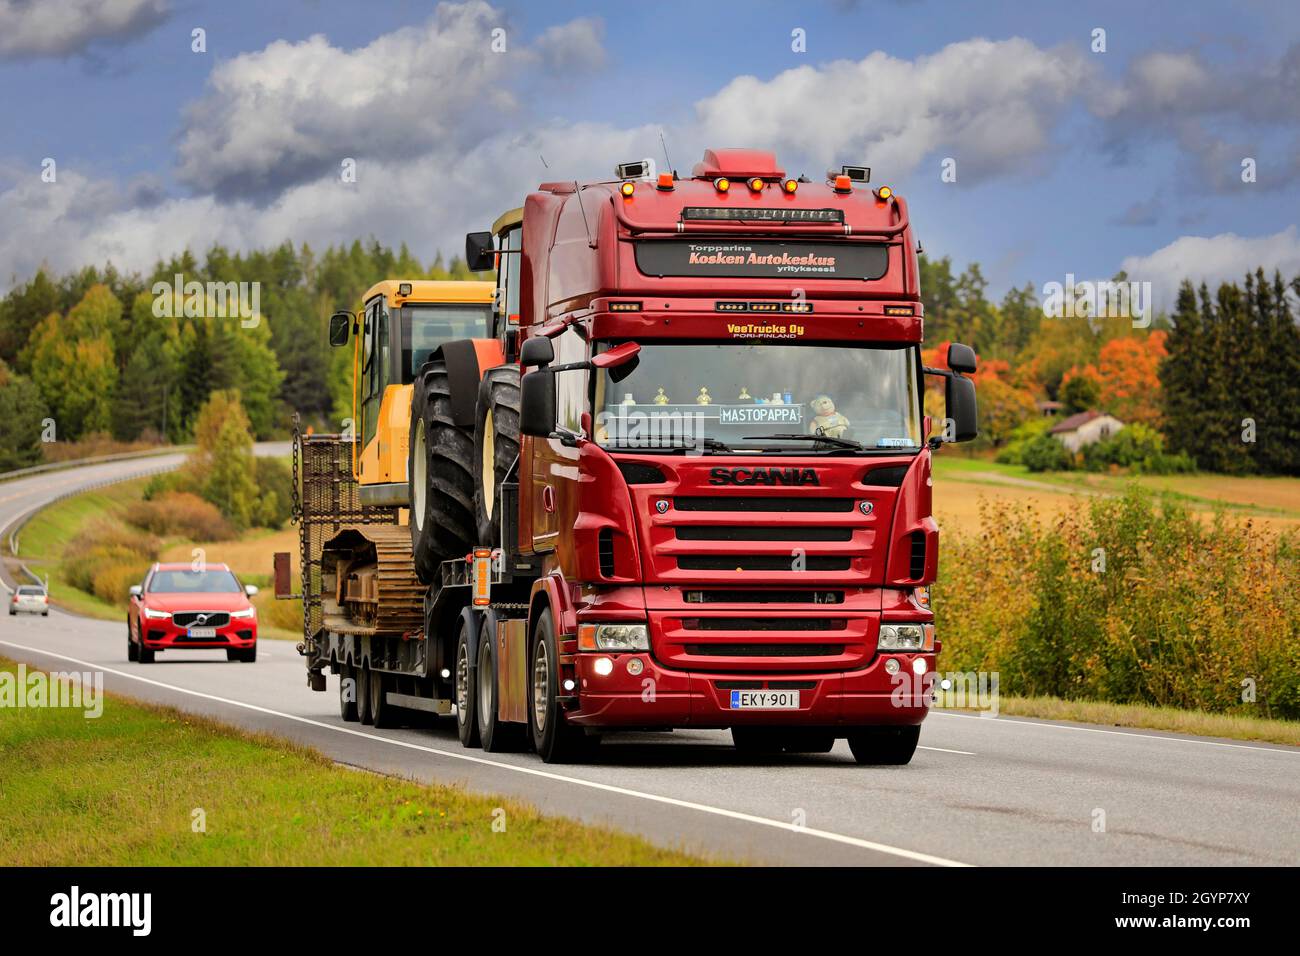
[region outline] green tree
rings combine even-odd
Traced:
[[[195,427],[196,449],[187,463],[186,470],[191,484],[200,489],[203,497],[217,507],[226,518],[241,529],[252,525],[258,509],[260,497],[256,480],[256,468],[253,455],[253,441],[248,418],[241,403],[239,392],[233,391],[214,391],[199,413]]]
[[[39,389],[30,379],[12,372],[4,361],[0,359],[0,473],[37,464],[41,462],[43,421],[47,416],[47,411]]]

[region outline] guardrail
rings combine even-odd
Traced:
[[[172,445],[134,452],[127,452],[110,455],[48,463],[0,473],[0,482],[70,468],[176,453],[188,453],[196,446],[192,445]]]

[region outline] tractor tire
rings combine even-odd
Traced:
[[[501,534],[501,519],[500,486],[518,458],[520,446],[520,372],[518,366],[508,365],[491,369],[483,378],[478,395],[474,436],[474,506],[478,545],[494,546],[499,542]]]
[[[427,584],[435,580],[441,560],[465,556],[473,547],[474,527],[474,443],[472,431],[454,425],[445,362],[432,359],[424,365],[414,383],[408,447],[408,486],[411,515],[409,523],[415,571],[420,582]]]

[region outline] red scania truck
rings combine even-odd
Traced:
[[[620,165],[612,182],[547,182],[488,231],[466,237],[471,269],[497,268],[498,294],[491,338],[448,343],[432,356],[414,383],[406,501],[390,513],[362,508],[329,518],[334,537],[313,546],[304,524],[305,650],[312,686],[323,689],[326,668],[364,690],[359,705],[341,699],[342,714],[379,724],[395,720],[393,706],[455,713],[462,743],[494,751],[530,745],[548,762],[582,758],[606,731],[729,727],[736,747],[748,751],[825,752],[845,737],[858,763],[907,763],[914,752],[929,696],[919,691],[939,652],[928,595],[938,564],[938,530],[932,514],[931,452],[941,443],[975,436],[974,352],[954,343],[944,370],[924,368],[916,247],[906,203],[861,167],[845,166],[818,181],[789,175],[767,151],[709,149],[688,177],[655,172],[651,160]],[[386,587],[423,600],[417,626],[382,632]],[[922,406],[926,373],[946,376],[944,426],[933,428]],[[412,581],[395,571],[394,527],[365,530],[386,522],[410,533]]]

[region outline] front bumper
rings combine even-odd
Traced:
[[[660,666],[650,653],[582,653],[575,655],[578,708],[567,714],[570,723],[591,727],[665,728],[674,727],[725,728],[740,725],[850,727],[874,725],[914,725],[922,722],[929,710],[929,688],[935,665],[935,652],[879,652],[862,668],[840,672],[736,673],[690,672]],[[730,707],[732,689],[799,689],[798,710],[735,710]],[[613,669],[607,676],[596,672],[595,662],[602,657],[612,661]],[[898,674],[889,675],[885,665],[891,657],[899,662]],[[640,660],[640,674],[628,672],[629,660]],[[924,661],[924,675],[915,674],[914,661]]]
[[[153,650],[230,648],[247,649],[255,645],[257,638],[257,620],[253,619],[233,619],[226,625],[216,628],[216,637],[190,638],[188,627],[179,627],[170,619],[144,619],[140,621],[142,643],[145,648]]]

